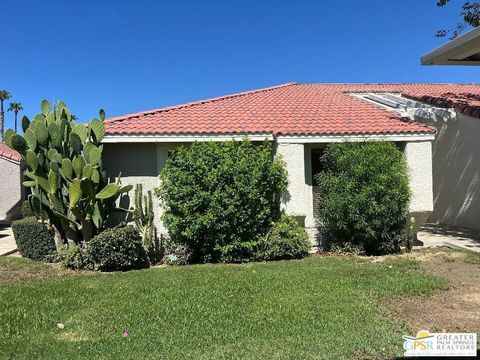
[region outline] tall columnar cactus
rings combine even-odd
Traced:
[[[48,221],[62,242],[69,240],[82,243],[90,239],[104,228],[105,222],[116,207],[116,201],[120,195],[127,192],[133,187],[129,186],[122,187],[119,180],[115,183],[110,183],[102,163],[103,146],[101,142],[105,134],[103,122],[106,113],[100,109],[100,119],[93,118],[88,125],[75,123],[67,106],[61,101],[52,109],[49,102],[45,100],[41,103],[41,112],[30,121],[25,115],[22,120],[23,137],[10,128],[5,133],[5,141],[8,146],[20,153],[27,165],[25,176],[28,180],[24,181],[23,185],[32,189],[28,199],[30,206],[38,218]]]
[[[415,218],[413,217],[411,217],[409,221],[407,236],[406,246],[406,250],[407,252],[411,252],[413,248],[413,246],[415,239],[415,234],[414,230],[415,222]]]
[[[150,190],[148,191],[146,196],[143,195],[143,188],[141,184],[137,184],[135,188],[135,202],[133,212],[133,218],[136,226],[142,237],[142,241],[151,261],[155,262],[159,260],[160,254],[159,244],[157,234],[157,230],[154,224],[154,214],[153,209],[152,194]]]

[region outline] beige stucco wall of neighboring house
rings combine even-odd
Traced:
[[[19,163],[0,157],[0,221],[15,219],[20,215],[22,196],[22,187],[21,183],[22,179],[22,171],[21,166]]]
[[[152,191],[159,186],[159,175],[168,157],[168,151],[173,150],[183,144],[179,143],[108,143],[104,145],[104,165],[112,181],[117,179],[121,172],[121,181],[123,185],[130,185],[142,184],[144,196],[148,190]],[[153,194],[154,210],[156,222],[159,233],[167,234],[166,230],[162,225],[160,221],[162,210],[154,193]],[[133,201],[134,189],[130,191],[129,196],[123,196],[119,204],[125,208],[130,208],[134,206]],[[128,221],[132,219],[122,217],[121,220]]]
[[[480,230],[480,119],[475,118],[460,114],[456,114],[456,118],[446,121],[429,122],[428,125],[433,126],[437,129],[436,139],[433,143],[433,174],[434,210],[429,219],[430,222],[469,228]]]

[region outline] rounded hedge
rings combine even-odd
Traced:
[[[410,196],[406,164],[401,150],[392,143],[388,142],[347,142],[331,144],[327,147],[322,158],[323,170],[318,174],[317,179],[321,194],[320,209],[317,215],[320,225],[321,247],[327,251],[340,250],[358,251],[371,255],[385,254],[399,251],[401,242],[405,240],[405,227],[408,211],[408,204]]]
[[[56,248],[54,239],[52,235],[44,224],[39,222],[35,217],[30,216],[23,219],[12,222],[12,228],[17,247],[22,256],[34,260],[43,261],[41,260],[51,261],[54,259],[56,252]]]
[[[147,255],[143,246],[139,232],[132,226],[127,226],[123,227],[119,227],[106,230],[97,235],[87,243],[88,264],[97,270],[104,271],[125,271],[135,269],[148,268],[149,266]]]
[[[162,219],[174,243],[187,246],[191,250],[192,262],[225,261],[241,261],[250,254],[242,244],[254,242],[266,235],[271,225],[279,216],[279,200],[287,185],[287,175],[282,160],[274,159],[272,147],[268,142],[256,145],[245,139],[244,141],[210,142],[196,142],[187,147],[179,147],[168,160],[160,175],[160,186],[156,192],[165,210]],[[238,253],[237,248],[243,249]],[[243,259],[236,259],[237,255]]]
[[[267,260],[299,259],[308,256],[309,252],[312,247],[307,233],[304,227],[300,225],[294,216],[283,215],[280,220],[275,223],[266,239],[263,258]]]

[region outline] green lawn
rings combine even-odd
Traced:
[[[0,357],[27,359],[166,359],[294,358],[319,359],[381,357],[402,354],[401,334],[405,334],[404,325],[392,320],[381,311],[378,303],[390,297],[426,294],[448,287],[446,281],[425,275],[414,261],[396,258],[383,262],[342,257],[323,257],[296,261],[234,265],[204,265],[162,268],[111,274],[59,276],[56,272],[45,271],[45,278],[0,284]],[[28,269],[37,265],[22,259],[0,258],[0,268]],[[63,330],[57,328],[57,323],[66,324]],[[130,337],[121,337],[125,330],[129,331]]]

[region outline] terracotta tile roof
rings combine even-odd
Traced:
[[[16,151],[8,147],[5,143],[1,142],[0,143],[0,157],[8,159],[16,162],[20,162],[21,161],[21,157],[19,153]]]
[[[137,134],[141,135],[194,134],[244,134],[307,135],[399,134],[428,133],[434,132],[433,128],[408,120],[399,118],[397,114],[381,107],[353,96],[349,93],[374,92],[386,92],[405,93],[420,100],[433,94],[440,97],[447,93],[457,95],[468,94],[480,96],[480,86],[474,85],[380,84],[305,84],[289,83],[282,85],[169,107],[142,112],[109,119],[106,122],[107,134],[112,135],[128,135]]]
[[[477,118],[480,118],[480,96],[476,84],[474,88],[469,91],[462,90],[461,92],[453,92],[451,91],[426,94],[418,93],[411,93],[409,92],[402,94],[406,97],[423,102],[436,106],[436,107],[451,108],[460,113]]]

